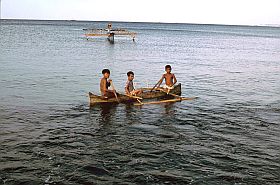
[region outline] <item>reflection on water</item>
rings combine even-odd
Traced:
[[[177,102],[169,102],[171,103],[166,103],[164,104],[165,112],[166,115],[171,115],[175,113],[174,106],[174,104]]]
[[[105,104],[98,104],[90,107],[90,112],[100,112],[101,122],[103,122],[105,124],[110,123],[112,118],[114,117],[116,112],[117,104],[103,103]]]

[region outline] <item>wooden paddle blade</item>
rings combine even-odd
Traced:
[[[138,98],[137,101],[138,101],[140,105],[144,105],[143,104]]]
[[[113,92],[118,103],[120,103],[120,102],[116,93],[115,88],[113,84],[113,81],[111,79],[111,85],[114,92]]]
[[[119,104],[120,102],[117,95],[115,90],[114,89],[114,94],[116,99]]]
[[[158,84],[160,83],[161,79],[160,79],[150,91],[151,92],[155,89]]]

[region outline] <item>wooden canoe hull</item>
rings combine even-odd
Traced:
[[[107,98],[107,99],[101,96],[95,95],[90,92],[89,93],[90,105],[99,104],[101,103],[132,103],[138,100],[135,100],[137,99],[131,98],[122,94],[117,94],[119,101],[119,102],[117,100],[114,96],[114,98]]]
[[[142,90],[144,90],[144,92],[139,96],[142,97],[144,99],[150,99],[159,98],[168,97],[168,95],[164,92],[161,90],[156,89],[151,92],[148,88],[146,92],[145,91],[143,88]],[[170,90],[170,93],[178,95],[181,95],[181,84],[179,83],[178,85],[174,86],[174,89]]]
[[[150,91],[150,90],[146,88],[145,90],[143,87],[144,92],[140,95],[138,96],[144,99],[149,99],[164,98],[168,98],[168,95],[160,90],[155,90],[151,92]],[[103,103],[118,103],[117,99],[114,97],[105,99],[104,97],[96,95],[90,92],[89,93],[89,97],[90,105],[93,105]],[[118,94],[118,98],[120,103],[132,103],[137,101],[137,99],[122,94]],[[181,95],[181,85],[180,83],[174,87],[175,88],[171,90],[170,93],[178,95]],[[171,97],[173,98],[172,95]]]

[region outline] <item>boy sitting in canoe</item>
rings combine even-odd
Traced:
[[[130,72],[127,72],[127,75],[128,79],[126,83],[125,89],[125,93],[130,96],[132,96],[130,95],[134,96],[138,95],[142,93],[142,90],[137,90],[135,89],[133,84],[134,74],[132,71],[128,71]]]
[[[159,81],[157,87],[161,87],[160,86],[162,83],[164,78],[165,80],[165,85],[163,87],[166,91],[167,89],[167,94],[173,89],[175,84],[176,84],[177,80],[174,74],[172,73],[171,72],[171,67],[170,65],[166,65],[165,68],[166,73],[164,74],[163,75],[161,79]]]
[[[116,90],[115,92],[115,90],[111,90],[107,89],[111,86],[112,81],[113,80],[109,79],[110,75],[110,70],[108,69],[103,69],[102,71],[103,77],[100,82],[100,87],[101,95],[105,98],[110,98],[115,97]]]

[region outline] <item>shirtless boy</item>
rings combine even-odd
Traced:
[[[177,80],[174,74],[172,73],[171,72],[171,67],[170,65],[166,65],[165,68],[166,73],[164,74],[163,75],[158,84],[157,87],[161,87],[160,86],[162,83],[164,78],[165,80],[165,85],[163,87],[166,91],[167,89],[167,94],[174,88],[174,84],[176,84]]]
[[[100,82],[100,87],[101,95],[105,97],[103,98],[111,98],[115,96],[114,94],[115,90],[110,90],[108,89],[111,85],[112,80],[109,79],[110,75],[110,70],[108,69],[103,69],[102,71],[103,77]]]

